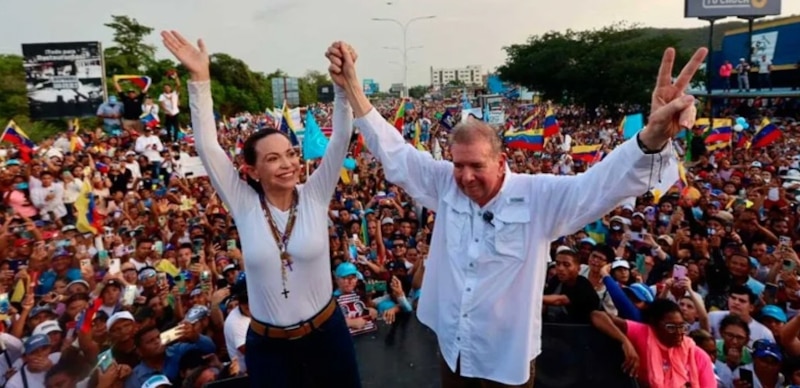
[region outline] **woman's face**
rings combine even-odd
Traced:
[[[299,181],[300,167],[300,159],[298,153],[286,137],[275,134],[267,136],[259,140],[255,146],[256,159],[254,164],[249,166],[248,173],[250,178],[258,181],[270,188],[281,190],[293,189]]]
[[[679,306],[684,318],[688,322],[695,322],[697,318],[697,312],[696,307],[692,300],[688,298],[682,298],[679,302]]]
[[[729,325],[719,331],[724,343],[724,347],[727,351],[732,349],[740,351],[749,341],[749,337],[746,331],[741,327],[737,325]]]
[[[674,347],[680,345],[688,329],[686,322],[680,312],[674,311],[663,316],[654,329],[657,337],[662,344],[668,347]]]

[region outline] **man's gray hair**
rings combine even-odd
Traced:
[[[502,143],[495,129],[483,122],[475,119],[468,119],[467,121],[457,124],[453,129],[450,135],[450,144],[471,144],[484,142],[489,144],[492,154],[495,155],[502,153]]]

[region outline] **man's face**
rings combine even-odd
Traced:
[[[141,338],[141,342],[137,349],[143,358],[148,358],[155,357],[164,353],[165,348],[163,344],[161,343],[159,331],[155,330],[151,330],[145,334]]]
[[[750,316],[752,309],[749,299],[747,295],[731,294],[728,298],[728,307],[730,312],[744,318],[748,318]]]
[[[579,266],[571,255],[559,254],[556,258],[556,274],[560,282],[570,281],[577,278],[578,274]]]
[[[456,143],[451,146],[451,151],[454,168],[454,177],[459,188],[464,194],[475,202],[486,203],[495,192],[500,183],[502,177],[505,158],[504,154],[496,154],[492,152],[491,145],[484,141],[475,141],[468,143]]]

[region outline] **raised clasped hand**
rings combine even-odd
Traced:
[[[355,66],[358,56],[352,46],[344,42],[338,41],[331,44],[324,55],[329,61],[329,73],[334,83],[338,86],[345,88],[349,85],[351,87],[359,84],[355,70]]]

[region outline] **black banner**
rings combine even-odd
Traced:
[[[31,119],[61,119],[77,117],[95,116],[98,108],[105,98],[103,56],[102,48],[100,42],[69,42],[65,43],[49,43],[23,44],[22,49]]]

